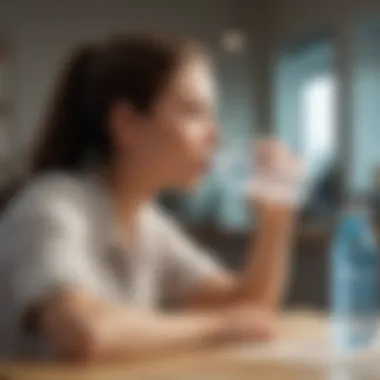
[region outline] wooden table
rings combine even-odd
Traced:
[[[331,379],[330,375],[326,368],[311,367],[292,364],[286,364],[267,359],[253,357],[248,360],[238,360],[232,355],[226,355],[227,351],[234,347],[222,347],[212,350],[201,350],[173,355],[163,358],[152,360],[147,360],[134,363],[111,365],[75,365],[53,364],[3,363],[0,367],[0,380],[119,380],[123,379],[156,380],[245,380],[251,379],[278,380],[314,380]],[[319,339],[328,336],[329,328],[328,318],[320,313],[308,311],[310,312],[294,312],[285,314],[282,319],[280,329],[281,340],[303,341]]]

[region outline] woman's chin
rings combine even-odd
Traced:
[[[195,191],[200,187],[202,183],[204,178],[200,176],[199,177],[195,177],[190,179],[188,179],[178,186],[178,190],[181,192],[186,193],[190,193],[190,194]]]

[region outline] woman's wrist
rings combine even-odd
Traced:
[[[271,223],[275,220],[284,220],[292,221],[296,218],[298,210],[296,206],[292,204],[288,204],[269,202],[261,202],[256,205],[256,211],[259,217],[262,221],[270,219]]]

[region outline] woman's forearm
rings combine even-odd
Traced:
[[[220,339],[226,335],[228,330],[225,316],[221,313],[211,312],[178,313],[174,314],[127,308],[123,306],[104,303],[87,296],[80,297],[68,295],[67,300],[59,300],[46,307],[42,319],[41,330],[48,340],[55,346],[62,356],[71,359],[83,361],[100,361],[132,358],[138,356],[142,356],[172,349],[204,345]]]
[[[96,328],[97,342],[94,351],[90,353],[90,357],[96,360],[122,358],[128,358],[146,355],[174,349],[187,348],[209,344],[221,338],[225,331],[225,322],[221,315],[216,313],[204,313],[168,314],[153,312],[140,312],[133,310],[121,310],[117,312],[107,313],[98,319]]]
[[[276,205],[268,205],[263,207],[261,214],[260,226],[252,238],[248,250],[249,262],[239,281],[239,285],[241,297],[248,301],[252,302],[266,308],[276,309],[281,302],[289,273],[289,253],[291,248],[292,234],[295,222],[295,211],[291,207]]]
[[[186,306],[196,309],[211,310],[233,305],[248,304],[274,312],[280,304],[284,292],[286,288],[286,280],[288,276],[291,244],[296,215],[295,210],[287,206],[280,206],[272,204],[263,206],[258,230],[253,233],[248,249],[248,262],[242,273],[233,276],[226,274],[208,280],[188,301]]]

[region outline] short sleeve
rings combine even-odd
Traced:
[[[218,275],[224,275],[226,271],[221,264],[214,253],[202,248],[188,237],[175,220],[165,215],[161,219],[162,225],[161,236],[163,255],[163,298],[172,301],[177,301],[182,299],[187,296],[198,287],[207,280]]]
[[[13,275],[10,287],[16,314],[20,316],[34,305],[66,287],[79,285],[88,287],[89,271],[88,263],[89,251],[89,228],[83,205],[78,202],[78,195],[73,188],[64,183],[55,181],[50,181],[31,188],[18,200],[15,208],[8,217],[8,226],[13,230],[6,245],[12,260]]]

